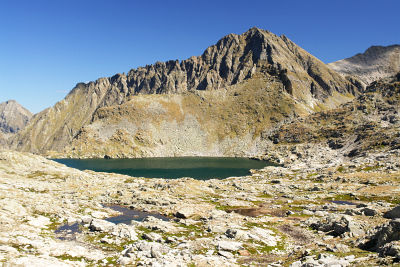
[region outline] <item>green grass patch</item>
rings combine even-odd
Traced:
[[[381,166],[377,164],[378,165],[371,166],[367,166],[362,168],[358,168],[357,170],[358,172],[363,171],[364,171],[364,172],[377,170],[378,169],[383,167]]]
[[[264,193],[257,195],[257,197],[262,198],[270,198],[274,197],[270,194]]]
[[[307,178],[310,178],[315,176],[319,174],[315,172],[316,173],[311,173],[307,174]]]
[[[342,173],[346,172],[345,171],[345,168],[343,166],[339,166],[336,171]]]
[[[136,181],[134,180],[138,180],[133,178],[132,178],[128,178],[124,180],[124,183],[132,183]]]

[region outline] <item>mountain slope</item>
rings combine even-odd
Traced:
[[[372,83],[367,87],[365,93],[359,96],[352,101],[346,103],[334,109],[315,113],[305,118],[299,118],[291,122],[276,128],[268,137],[275,143],[274,152],[265,158],[279,158],[282,162],[292,158],[303,158],[320,157],[324,154],[336,153],[336,156],[326,157],[333,163],[337,157],[354,157],[363,155],[374,152],[393,151],[400,148],[400,116],[398,111],[400,108],[400,71],[397,75],[379,80]],[[311,150],[315,148],[325,148],[330,148],[322,153],[310,153],[307,149]],[[300,151],[303,146],[307,147],[304,151]],[[301,155],[304,153],[309,155]]]
[[[221,39],[217,44],[207,48],[203,54],[180,62],[176,61],[161,62],[132,70],[127,74],[118,74],[110,78],[101,78],[94,82],[78,84],[65,98],[54,106],[36,115],[28,126],[16,136],[12,143],[13,147],[20,150],[43,153],[50,150],[61,152],[68,146],[67,151],[70,156],[101,156],[108,152],[115,156],[148,156],[200,154],[213,155],[237,155],[231,148],[239,145],[241,153],[247,150],[260,151],[256,141],[261,138],[261,133],[269,129],[273,125],[294,116],[308,114],[316,110],[333,107],[348,100],[362,88],[357,82],[346,80],[284,36],[279,37],[267,31],[253,28],[241,35],[231,34]]]
[[[355,56],[327,64],[334,70],[347,75],[353,75],[358,77],[367,85],[370,83],[379,79],[395,75],[396,73],[400,71],[400,45],[393,45],[389,46],[372,46],[365,51],[364,53],[355,55]]]

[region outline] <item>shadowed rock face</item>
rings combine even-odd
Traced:
[[[361,53],[349,58],[341,60],[328,64],[328,66],[337,71],[346,75],[353,75],[357,77],[367,85],[372,82],[380,79],[392,76],[400,71],[400,45],[393,45],[389,46],[372,46],[363,53]]]
[[[29,125],[12,140],[12,147],[20,150],[43,153],[50,150],[62,152],[69,145],[69,151],[80,151],[74,156],[103,156],[110,148],[113,155],[124,156],[144,156],[187,155],[187,151],[203,155],[238,155],[230,148],[234,145],[242,151],[251,150],[255,153],[261,149],[254,143],[263,131],[268,129],[274,124],[294,116],[308,114],[317,109],[330,108],[347,101],[361,89],[356,82],[348,81],[284,36],[279,37],[267,31],[253,28],[241,35],[231,34],[223,38],[215,45],[211,46],[200,56],[181,61],[159,62],[108,78],[101,78],[93,82],[78,84],[65,98],[54,106],[37,114]],[[182,136],[188,137],[183,141],[179,141]],[[104,147],[100,152],[99,146]]]

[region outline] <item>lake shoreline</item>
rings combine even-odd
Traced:
[[[99,172],[116,173],[128,175],[133,177],[160,178],[174,179],[178,178],[187,177],[203,180],[208,179],[222,179],[234,176],[242,176],[251,174],[250,170],[261,169],[267,166],[276,166],[272,162],[235,157],[236,158],[226,157],[157,157],[153,158],[119,159],[53,159],[53,161],[81,170],[90,170]]]

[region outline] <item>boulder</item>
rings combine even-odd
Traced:
[[[138,237],[134,227],[129,225],[119,224],[114,227],[112,234],[118,237],[128,239],[133,241],[138,240]]]
[[[400,218],[400,206],[398,206],[396,207],[391,210],[390,210],[384,214],[384,217],[389,219],[393,219]]]
[[[143,239],[145,239],[151,241],[161,242],[163,239],[161,235],[153,232],[151,233],[145,233],[142,235]]]
[[[227,241],[219,241],[217,244],[218,250],[231,251],[237,251],[243,248],[241,242]]]
[[[93,231],[106,232],[110,232],[114,230],[115,224],[112,223],[104,220],[98,219],[93,219],[90,224],[89,227],[90,230]]]
[[[175,216],[178,218],[186,219],[191,217],[196,214],[196,210],[193,207],[189,206],[185,206],[181,208],[175,213]]]
[[[150,258],[158,258],[162,257],[163,254],[167,254],[169,252],[169,248],[168,247],[161,244],[160,243],[143,241],[140,241],[135,244],[136,248],[140,253],[137,255],[140,257],[142,256]],[[125,252],[126,255],[128,255],[135,250],[135,247],[132,247]]]
[[[234,258],[234,256],[231,252],[225,251],[218,251],[218,255],[222,256],[228,259]]]
[[[250,230],[250,238],[254,239],[254,240],[262,242],[268,246],[276,246],[279,239],[279,238],[275,236],[275,234],[272,230],[260,228],[259,227],[255,227]]]
[[[361,225],[355,221],[348,215],[336,215],[333,214],[319,220],[312,220],[308,222],[311,228],[316,230],[325,232],[330,235],[335,236],[340,236],[347,233],[352,236],[359,236],[365,233]]]
[[[338,243],[339,244],[336,244],[332,247],[328,247],[327,250],[332,252],[339,253],[346,253],[350,251],[349,247],[347,245]]]
[[[380,249],[379,250],[379,254],[381,257],[390,256],[395,258],[397,260],[395,261],[400,261],[400,241],[393,241],[391,242],[386,244]]]
[[[158,230],[162,232],[174,233],[177,232],[181,231],[182,229],[175,226],[172,222],[159,219],[152,216],[149,216],[145,218],[141,224],[141,226],[142,226],[154,231]]]
[[[304,260],[294,262],[289,266],[292,267],[303,267],[320,266],[341,267],[350,266],[354,259],[345,257],[346,258],[339,258],[333,255],[323,254],[319,254],[316,260],[314,257],[308,257]]]
[[[366,250],[374,251],[378,251],[382,250],[385,245],[393,241],[400,241],[400,219],[394,219],[387,223],[379,226],[374,229],[371,234],[364,239],[359,241],[359,247]]]
[[[49,224],[51,223],[50,219],[44,216],[38,215],[40,216],[34,217],[29,217],[28,220],[28,224],[35,227],[41,228],[45,227]]]
[[[244,240],[249,238],[249,236],[247,232],[239,229],[232,229],[230,228],[226,230],[225,234],[228,238],[237,239],[242,239]]]
[[[306,209],[301,212],[305,215],[310,215],[310,216],[314,215],[314,212],[310,210],[308,210]]]
[[[366,207],[360,210],[360,212],[366,216],[374,216],[378,214],[378,212],[374,209]]]

